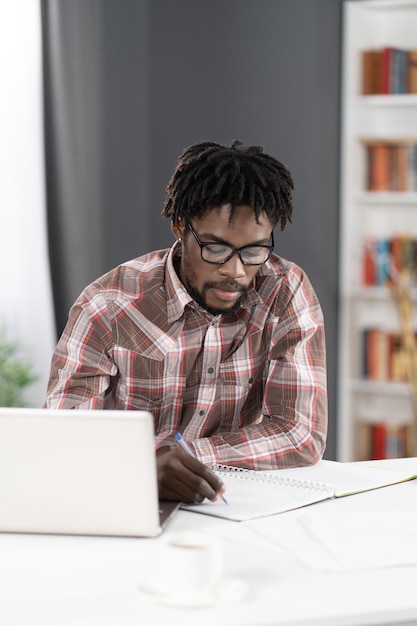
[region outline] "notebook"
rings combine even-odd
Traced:
[[[150,537],[160,534],[179,506],[177,502],[159,502],[158,495],[154,441],[153,416],[146,411],[118,411],[54,410],[23,408],[0,408],[0,532],[10,532]]]
[[[277,470],[269,473],[244,469],[231,466],[217,465],[211,467],[225,484],[227,504],[220,500],[213,502],[206,500],[200,504],[183,504],[182,508],[191,511],[237,521],[249,520],[281,513],[333,498],[342,497],[391,485],[417,478],[417,459],[415,471],[406,472],[328,461],[322,461],[315,466],[285,470]]]

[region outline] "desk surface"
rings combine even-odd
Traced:
[[[289,554],[278,550],[271,544],[261,545],[247,541],[248,528],[253,528],[253,524],[226,521],[180,510],[164,533],[198,528],[217,534],[224,539],[226,561],[225,576],[244,581],[249,591],[238,603],[204,608],[184,609],[160,606],[140,591],[140,583],[153,566],[158,539],[140,539],[0,534],[0,622],[2,626],[24,625],[61,626],[142,626],[162,624],[241,626],[252,625],[344,626],[384,624],[417,624],[417,566],[354,571],[332,572],[313,571]],[[417,480],[374,491],[315,504],[302,509],[274,516],[277,537],[288,521],[307,514],[311,516],[334,512],[417,511]],[[416,472],[417,459],[406,460],[411,472]]]

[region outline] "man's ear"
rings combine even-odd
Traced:
[[[175,223],[171,222],[171,229],[174,236],[177,240],[182,239],[184,235],[185,225],[184,221],[180,218],[178,221],[178,223],[174,224]]]

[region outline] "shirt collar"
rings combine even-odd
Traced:
[[[186,289],[178,276],[174,266],[174,259],[179,257],[178,242],[174,242],[168,254],[166,266],[166,282],[167,304],[167,310],[168,322],[172,323],[179,319],[183,315],[186,305],[192,302],[192,298]]]

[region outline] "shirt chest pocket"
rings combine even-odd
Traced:
[[[117,356],[117,363],[120,374],[119,387],[125,398],[126,406],[130,409],[147,410],[158,416],[163,410],[176,404],[183,394],[185,383],[183,377],[166,373],[166,359],[149,358],[135,352],[119,349]]]

